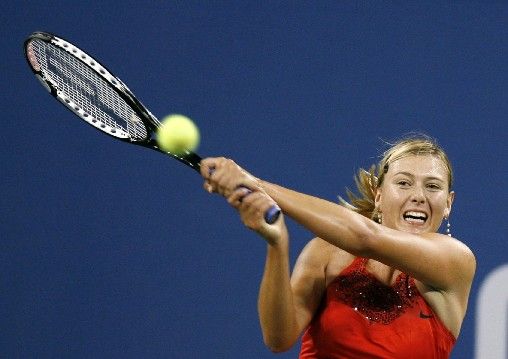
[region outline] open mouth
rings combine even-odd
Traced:
[[[414,224],[423,224],[426,222],[427,218],[427,214],[423,212],[415,211],[408,211],[403,214],[404,221]]]

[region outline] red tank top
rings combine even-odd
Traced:
[[[320,307],[303,336],[299,359],[315,358],[340,359],[386,358],[395,359],[439,359],[448,358],[456,340],[452,334],[442,323],[421,295],[415,285],[414,279],[402,272],[391,287],[382,283],[366,270],[365,266],[368,260],[363,258],[356,258],[328,287]]]

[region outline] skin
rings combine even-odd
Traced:
[[[367,270],[388,286],[403,272],[415,278],[417,288],[442,322],[454,336],[458,337],[467,306],[469,294],[476,266],[475,257],[468,247],[456,239],[436,232],[444,218],[450,215],[455,194],[449,190],[447,169],[439,158],[429,155],[403,157],[391,163],[382,185],[376,192],[375,205],[382,214],[383,223],[379,224],[337,204],[290,190],[254,177],[230,160],[222,158],[210,158],[202,161],[201,172],[205,180],[204,186],[207,191],[221,194],[239,213],[244,224],[267,241],[267,255],[258,300],[258,309],[264,340],[267,346],[275,352],[288,350],[298,339],[303,330],[308,326],[319,305],[328,284],[358,256],[369,258]],[[265,224],[263,213],[276,203],[284,213],[318,236],[307,244],[298,258],[291,275],[289,265],[289,238],[283,215],[274,225]],[[409,220],[406,215],[409,211],[416,215],[425,215],[425,220]],[[247,186],[252,192],[247,191],[239,185]]]

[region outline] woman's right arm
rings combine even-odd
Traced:
[[[276,244],[268,244],[265,268],[259,292],[258,305],[259,317],[265,344],[274,352],[279,352],[288,350],[295,344],[303,330],[307,327],[318,307],[325,289],[325,272],[327,260],[325,257],[329,251],[323,251],[321,247],[328,244],[319,239],[309,242],[300,255],[294,267],[293,274],[290,278],[287,234],[285,239]]]
[[[265,343],[272,351],[279,352],[287,350],[295,344],[300,335],[310,322],[319,305],[322,296],[325,290],[326,277],[325,273],[330,251],[323,248],[329,244],[320,239],[310,241],[299,256],[291,277],[289,259],[289,238],[283,215],[273,224],[267,224],[264,219],[264,213],[275,204],[272,198],[260,188],[253,192],[248,191],[244,186],[254,189],[246,183],[239,182],[238,176],[243,179],[244,172],[232,171],[230,166],[238,167],[231,161],[220,159],[206,159],[201,162],[201,172],[205,180],[204,188],[210,192],[216,192],[224,196],[232,207],[238,210],[243,223],[249,228],[255,231],[267,241],[267,253],[265,266],[258,299],[258,307],[260,322]]]
[[[309,242],[298,258],[291,277],[289,258],[289,237],[282,213],[279,218],[274,224],[267,224],[264,219],[264,212],[274,204],[273,200],[265,193],[261,191],[250,193],[244,189],[240,188],[228,196],[228,202],[238,210],[243,223],[249,228],[257,232],[267,243],[267,251],[264,271],[260,287],[258,299],[258,311],[264,342],[274,352],[286,351],[294,345],[302,332],[310,322],[319,304],[325,290],[326,280],[325,272],[331,245],[320,239],[316,239]]]

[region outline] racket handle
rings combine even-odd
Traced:
[[[280,208],[278,206],[274,205],[271,207],[265,212],[264,217],[266,223],[271,224],[275,223],[279,217],[281,212]]]

